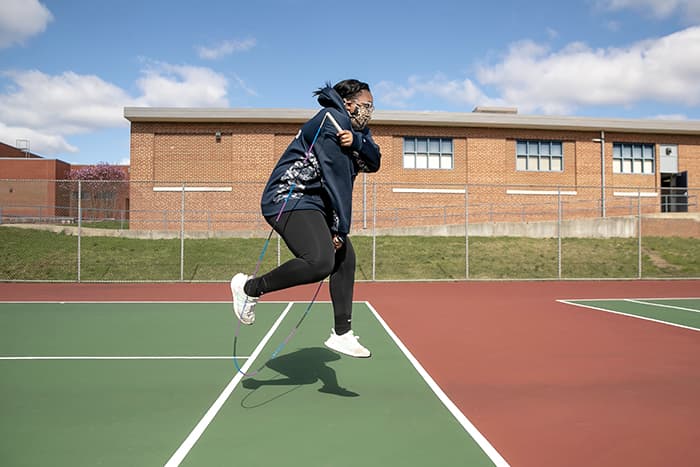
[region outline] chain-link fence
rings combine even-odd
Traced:
[[[355,183],[352,239],[358,257],[357,280],[418,280],[700,277],[700,214],[697,188],[669,188],[531,186],[377,183],[362,175]],[[252,272],[270,230],[259,210],[259,200],[264,184],[247,182],[203,182],[195,183],[144,181],[127,182],[0,180],[1,259],[0,281],[225,281],[238,271]],[[260,267],[264,272],[292,256],[275,234]]]

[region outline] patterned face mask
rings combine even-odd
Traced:
[[[350,113],[351,122],[353,129],[357,131],[363,130],[372,118],[373,108],[372,106],[362,105],[357,104],[354,111],[351,115]]]

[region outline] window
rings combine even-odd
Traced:
[[[80,193],[81,193],[81,200],[89,200],[90,198],[90,192],[84,189],[82,189]],[[75,201],[79,200],[78,199],[78,191],[71,191],[71,198]]]
[[[559,172],[563,171],[563,147],[561,141],[538,140],[517,140],[516,145],[516,170],[523,171],[536,171]]]
[[[655,153],[653,144],[633,143],[613,143],[613,173],[636,174],[655,174]]]
[[[410,137],[404,137],[403,152],[403,167],[410,169],[453,169],[453,142],[451,138],[432,138]]]

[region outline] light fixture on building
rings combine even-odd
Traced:
[[[216,142],[221,142],[221,139],[222,135],[221,131],[217,131],[215,134]]]

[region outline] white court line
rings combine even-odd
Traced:
[[[172,467],[179,466],[190,451],[227,400],[247,371],[270,339],[290,310],[294,302],[290,302],[268,332],[252,353],[247,361],[235,375],[205,414],[167,462],[164,467]]]
[[[692,327],[669,322],[632,314],[616,311],[612,310],[574,302],[567,300],[556,300],[556,301],[564,304],[576,306],[604,312],[628,317],[652,322],[656,323],[690,330],[695,331],[700,331],[700,329]],[[592,301],[596,301],[593,299],[586,299]],[[620,298],[615,300],[621,300]]]
[[[451,400],[412,354],[369,302],[365,302],[366,306],[371,310],[375,317],[394,341],[407,358],[440,400],[467,432],[474,440],[497,467],[509,467],[509,465],[505,460],[482,434],[478,430],[474,425],[459,409]]]
[[[652,301],[653,300],[700,300],[700,297],[638,297],[631,299]],[[573,298],[558,300],[559,301],[609,301],[617,301],[624,300],[624,298],[616,297],[601,297],[599,298]]]
[[[234,357],[230,356],[0,356],[0,360],[229,360]],[[247,359],[250,357],[244,356],[238,356],[237,359]]]
[[[165,300],[133,300],[129,301],[125,300],[115,301],[96,301],[92,300],[78,301],[38,300],[10,301],[0,300],[0,304],[231,304],[231,300],[209,301],[187,301]],[[264,300],[257,303],[274,304],[288,304],[288,301],[284,301]],[[333,303],[329,300],[325,301],[317,300],[313,303],[324,304]],[[364,303],[356,301],[352,303]],[[199,312],[203,310],[196,310]]]
[[[640,300],[630,299],[623,299],[628,302],[641,304],[651,306],[660,307],[679,310],[700,313],[700,310],[691,308],[687,308],[673,305],[669,305]]]

